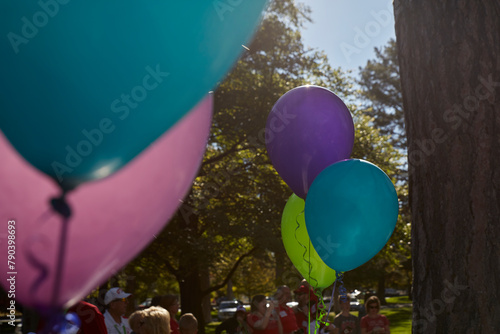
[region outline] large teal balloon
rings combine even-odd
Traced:
[[[1,0],[0,5],[0,89],[0,128],[14,146],[32,165],[56,179],[64,188],[71,188],[83,182],[107,176],[123,166],[174,124],[222,79],[244,49],[242,45],[249,41],[265,6],[266,0],[177,1],[163,0],[86,0],[47,0],[33,1]]]
[[[356,268],[369,260],[379,252],[388,241],[395,227],[397,221],[399,208],[397,195],[393,184],[387,175],[379,168],[373,164],[363,160],[352,159],[338,162],[324,169],[316,178],[310,188],[306,199],[305,210],[305,217],[307,224],[307,229],[313,245],[326,265],[338,271],[347,271]]]
[[[311,244],[307,230],[304,215],[305,201],[294,194],[288,200],[283,212],[281,226],[281,231],[282,239],[286,252],[293,264],[303,277],[315,288],[323,289],[331,285],[335,281],[336,277],[335,271],[325,264]]]

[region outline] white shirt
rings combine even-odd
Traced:
[[[121,319],[121,323],[116,323],[116,322],[111,315],[107,309],[104,314],[103,313],[105,323],[108,333],[109,334],[130,334],[132,331],[130,327],[127,319],[122,316]]]

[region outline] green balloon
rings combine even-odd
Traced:
[[[296,195],[294,193],[289,199],[283,211],[281,227],[281,234],[285,249],[290,259],[296,268],[312,287],[322,289],[332,285],[336,278],[335,271],[326,265],[317,253],[312,245],[307,231],[304,213],[305,201]]]

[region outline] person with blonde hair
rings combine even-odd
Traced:
[[[361,319],[361,334],[390,334],[389,321],[386,316],[379,314],[380,306],[380,300],[375,296],[371,296],[367,301],[365,307],[368,314]]]
[[[132,334],[137,334],[139,333],[140,325],[144,317],[144,313],[143,315],[144,310],[138,310],[131,314],[129,318],[128,319],[129,325],[133,331]]]
[[[168,311],[161,307],[157,307],[153,306],[149,308],[141,311],[142,318],[139,322],[138,326],[137,331],[133,330],[138,334],[170,334],[170,315]]]
[[[180,334],[197,334],[198,332],[198,322],[195,316],[191,313],[187,313],[183,315],[182,315],[179,320],[179,326]]]
[[[179,330],[179,326],[176,318],[179,308],[179,296],[171,294],[166,295],[162,295],[153,297],[151,304],[151,306],[158,306],[162,307],[167,310],[170,314],[170,326],[172,334],[180,334]]]

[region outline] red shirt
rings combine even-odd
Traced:
[[[297,308],[295,313],[296,321],[297,324],[299,328],[304,330],[304,333],[309,333],[309,321],[312,322],[316,319],[317,305],[318,304],[314,303],[310,306],[309,312],[310,310],[310,315],[306,314],[303,310]]]
[[[73,312],[77,314],[80,319],[81,323],[80,329],[77,334],[107,334],[107,330],[105,324],[104,317],[97,307],[89,303],[81,301],[69,309],[68,312]]]
[[[178,322],[176,320],[172,315],[170,319],[170,324],[171,334],[180,334]]]
[[[293,332],[299,329],[294,312],[291,308],[285,305],[286,306],[279,305],[279,314],[281,321],[283,329],[283,333],[285,334]]]
[[[263,317],[263,316],[257,314],[251,313],[247,315],[247,322],[253,331],[253,334],[278,334],[279,332],[278,322],[274,315],[270,316],[268,324],[266,328],[262,330],[257,329],[256,330],[254,326],[256,322],[264,318]]]
[[[389,326],[389,322],[386,316],[382,315],[379,314],[376,318],[370,318],[368,315],[363,317],[361,320],[361,328],[365,328],[368,332],[373,330],[375,327],[385,328],[385,326]]]

